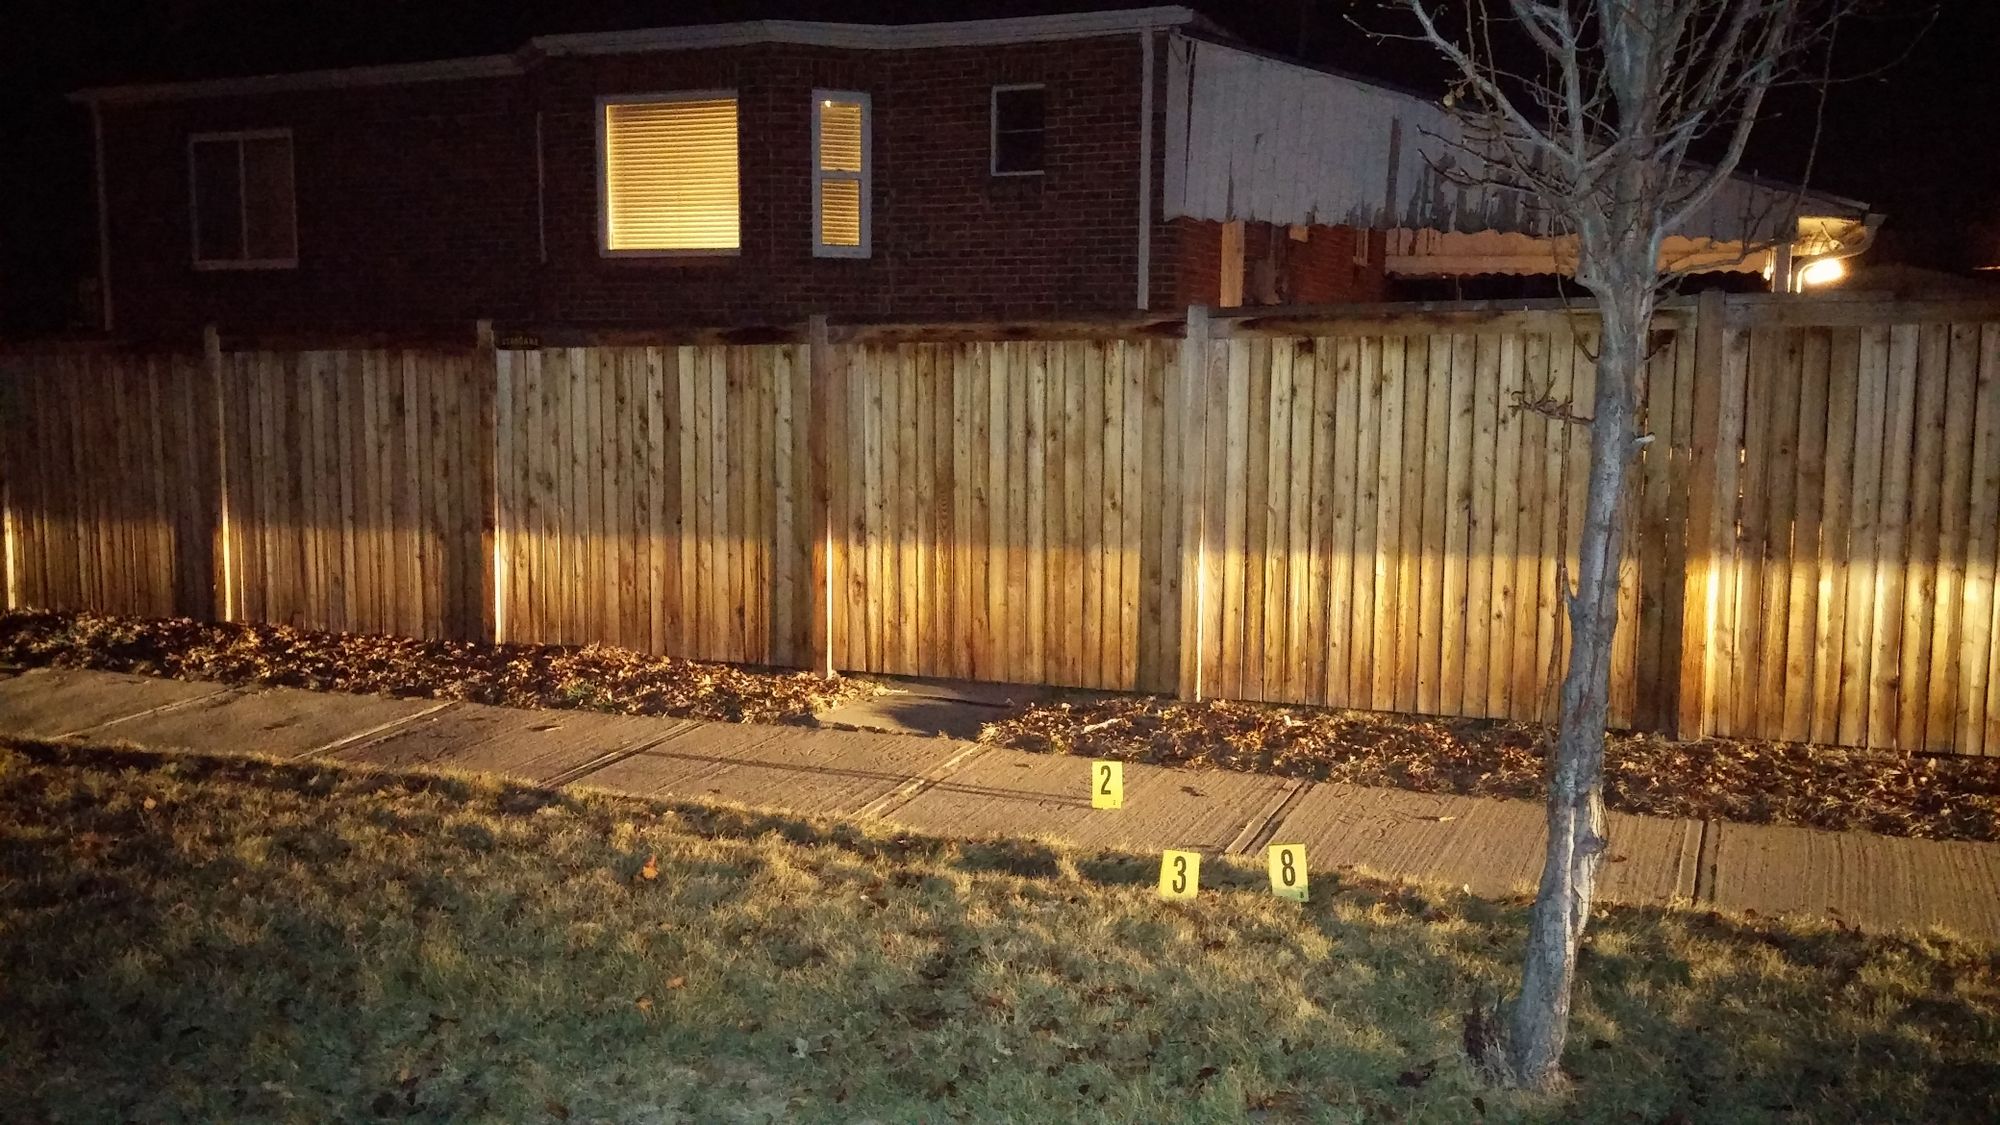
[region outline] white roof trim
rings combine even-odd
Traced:
[[[429,62],[335,69],[174,83],[165,83],[89,88],[70,95],[72,101],[95,104],[124,104],[325,89],[399,85],[427,82],[514,76],[524,72],[519,59],[512,55],[490,55]]]
[[[1181,5],[1039,16],[897,25],[795,21],[765,21],[535,37],[529,46],[550,55],[584,55],[696,49],[768,43],[883,50],[1039,42],[1114,35],[1202,23],[1192,10]]]
[[[72,101],[91,104],[124,104],[510,76],[525,72],[524,58],[534,52],[550,55],[593,55],[710,48],[771,43],[881,50],[1042,42],[1115,35],[1188,26],[1208,28],[1210,24],[1185,6],[1153,7],[1042,16],[897,25],[790,21],[761,21],[535,37],[519,53],[406,64],[335,69],[213,80],[88,88],[69,95]]]

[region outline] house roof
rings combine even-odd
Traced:
[[[436,61],[178,82],[94,87],[71,93],[71,101],[97,105],[130,104],[310,90],[393,85],[507,76],[524,73],[538,57],[616,54],[712,48],[759,44],[789,44],[873,50],[896,50],[1059,41],[1174,28],[1216,29],[1204,17],[1180,5],[1003,18],[906,24],[881,24],[770,20],[533,37],[512,54],[494,54]]]

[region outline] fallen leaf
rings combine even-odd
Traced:
[[[683,976],[676,976],[669,979],[666,983],[665,987],[671,990],[676,990],[684,988],[686,984],[686,978]]]
[[[648,881],[657,880],[659,873],[659,868],[656,855],[650,855],[639,872],[641,878]]]
[[[154,810],[157,806],[157,802],[154,798],[148,797],[143,800],[143,807],[147,810]]]
[[[635,1006],[642,1012],[650,1012],[653,1006],[653,1002],[651,998],[642,996],[635,1001]]]
[[[1431,1078],[1437,1065],[1437,1060],[1432,1060],[1419,1068],[1403,1071],[1396,1080],[1399,1087],[1416,1088],[1425,1085]]]

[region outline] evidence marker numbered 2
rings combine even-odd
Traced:
[[[1091,808],[1096,809],[1121,809],[1123,805],[1122,761],[1094,760],[1091,764]]]

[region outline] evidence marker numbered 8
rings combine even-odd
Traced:
[[[1267,866],[1272,893],[1276,896],[1301,902],[1308,902],[1308,876],[1305,846],[1297,844],[1272,844],[1267,850]]]

